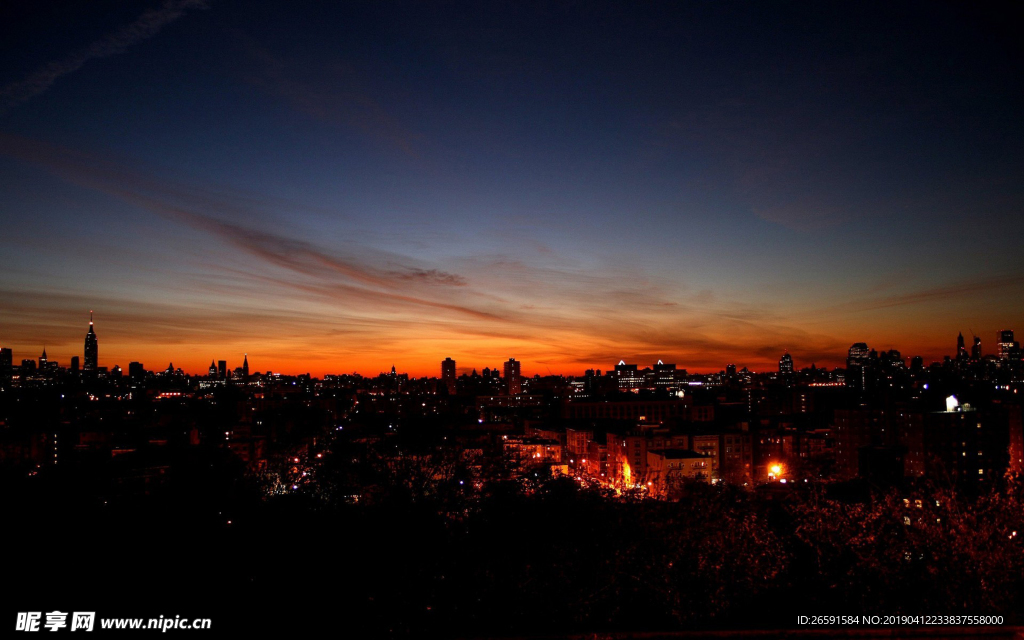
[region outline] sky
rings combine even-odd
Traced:
[[[377,374],[394,366],[415,375],[439,375],[441,359],[453,357],[463,372],[518,358],[526,375],[608,369],[620,360],[648,365],[660,359],[691,371],[719,371],[729,364],[772,370],[787,349],[798,366],[840,366],[854,341],[935,361],[954,352],[957,333],[978,335],[991,354],[998,329],[1024,329],[1024,92],[1021,39],[998,5],[976,8],[965,3],[637,2],[264,2],[257,0],[96,0],[89,2],[7,2],[0,12],[0,346],[13,348],[15,361],[46,354],[65,365],[82,351],[90,310],[95,312],[101,366],[179,367],[201,374],[215,358],[236,367],[247,352],[252,371]]]

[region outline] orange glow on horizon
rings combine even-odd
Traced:
[[[287,375],[310,374],[317,378],[327,374],[360,374],[369,378],[388,371],[394,365],[399,373],[406,373],[413,377],[439,377],[441,362],[448,357],[456,359],[458,375],[487,367],[500,369],[510,356],[522,362],[522,375],[526,377],[556,375],[580,376],[588,369],[611,370],[619,360],[637,364],[642,369],[661,359],[695,374],[720,372],[729,364],[745,367],[756,373],[778,370],[778,356],[740,358],[734,353],[704,353],[684,355],[667,353],[630,355],[627,344],[613,356],[602,360],[579,361],[565,350],[556,350],[547,344],[521,343],[512,349],[502,342],[479,341],[448,350],[429,341],[402,341],[378,352],[356,352],[328,344],[297,345],[294,341],[273,342],[261,341],[257,348],[239,343],[159,345],[117,340],[109,331],[98,327],[99,365],[110,368],[118,364],[125,371],[131,361],[141,362],[148,371],[163,371],[171,363],[188,374],[206,375],[211,361],[226,360],[229,371],[240,367],[247,353],[250,372],[273,372]],[[49,360],[68,366],[73,355],[83,359],[81,340],[46,340]],[[38,358],[42,345],[34,349],[20,341],[3,344],[15,350],[14,363],[24,358]],[[905,361],[923,352],[925,365],[942,360],[942,352],[934,349],[918,351],[900,348]],[[845,367],[846,350],[837,350],[832,358],[820,358],[813,362],[819,368]],[[811,366],[812,360],[802,360],[797,351],[795,357],[797,369]],[[586,336],[581,336],[576,344],[585,352]]]

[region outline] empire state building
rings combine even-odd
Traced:
[[[97,371],[98,365],[98,345],[96,335],[94,331],[92,310],[90,313],[89,329],[85,338],[84,349],[84,362],[83,371],[88,372],[93,372]]]

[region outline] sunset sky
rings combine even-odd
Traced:
[[[392,366],[415,375],[438,375],[440,360],[452,356],[462,372],[518,358],[526,375],[606,369],[622,359],[644,366],[661,359],[692,371],[716,371],[731,363],[764,371],[787,349],[798,365],[840,365],[853,341],[935,360],[954,352],[957,332],[978,334],[991,354],[998,329],[1024,330],[1024,58],[1016,24],[994,10],[979,14],[966,3],[622,2],[458,2],[89,1],[3,3],[0,21],[0,346],[13,348],[16,363],[43,351],[63,364],[82,352],[90,309],[95,310],[101,367],[141,360],[148,368],[204,372],[213,358],[236,368],[247,351],[253,371],[376,374]]]

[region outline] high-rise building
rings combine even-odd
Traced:
[[[7,378],[11,376],[13,368],[13,351],[9,348],[0,348],[0,377]]]
[[[506,384],[508,395],[517,395],[521,393],[521,364],[512,357],[504,365],[504,377]]]
[[[643,376],[638,369],[638,365],[625,363],[624,360],[621,360],[614,368],[614,376],[617,380],[617,385],[619,389],[637,389],[641,387],[643,383]]]
[[[455,395],[456,391],[456,361],[449,357],[441,362],[441,377],[442,381],[446,387],[449,395]]]
[[[860,389],[862,391],[866,391],[871,381],[871,356],[872,352],[865,343],[854,343],[848,351],[846,381],[847,386]]]
[[[1019,349],[1019,345],[1015,342],[1013,330],[1003,330],[999,332],[997,348],[998,355],[1000,359],[1005,360],[1011,359],[1012,355]]]
[[[982,356],[982,346],[980,337],[975,336],[973,339],[973,343],[971,351],[971,359],[977,361],[981,360]]]
[[[792,375],[794,371],[794,364],[791,355],[786,351],[779,361],[779,373],[783,375]]]
[[[217,368],[215,363],[212,359],[208,371],[208,375],[211,379],[217,377]]]
[[[847,365],[848,367],[861,365],[867,362],[870,356],[870,350],[866,344],[867,343],[855,343],[850,348],[848,352]]]
[[[227,364],[225,360],[218,360],[218,377],[222,380],[227,380]]]
[[[90,319],[88,332],[85,338],[84,349],[84,364],[83,371],[91,373],[95,373],[98,368],[98,348],[97,337],[94,331],[93,312],[90,310]]]
[[[145,377],[145,371],[144,367],[142,363],[133,361],[129,363],[129,367],[128,371],[131,378],[136,379],[141,379]]]
[[[969,355],[965,345],[965,341],[961,331],[957,337],[957,360],[964,361],[969,359]]]
[[[46,352],[45,345],[39,360],[39,369],[45,371],[48,367],[48,360]]]
[[[246,353],[243,360],[242,371],[243,381],[247,382],[249,378],[249,365],[247,359],[247,353]]]
[[[678,373],[675,363],[665,363],[660,359],[653,366],[651,381],[655,387],[660,388],[675,387],[678,381]]]
[[[80,369],[80,359],[77,355],[71,357],[70,365],[70,369],[72,373],[78,373]]]

